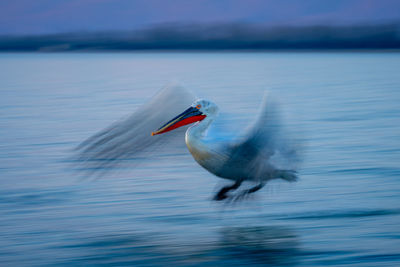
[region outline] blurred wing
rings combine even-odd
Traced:
[[[77,147],[78,155],[78,160],[91,169],[106,169],[114,166],[123,161],[129,160],[133,162],[139,158],[148,157],[156,149],[158,156],[162,145],[174,146],[174,153],[180,149],[186,149],[184,142],[184,132],[186,127],[161,135],[151,136],[151,132],[157,129],[166,122],[180,113],[193,103],[195,98],[192,93],[180,86],[168,86],[159,91],[148,103],[143,105],[130,116],[126,119],[115,123],[84,141]]]
[[[259,110],[258,116],[254,123],[250,125],[245,136],[233,144],[231,148],[231,160],[244,164],[252,172],[255,177],[259,177],[277,170],[294,170],[299,162],[298,147],[290,137],[288,129],[284,127],[281,117],[278,111],[277,103],[273,101],[272,97],[265,93],[262,104]],[[283,176],[285,174],[278,174]],[[280,177],[285,179],[287,177]],[[287,179],[291,179],[289,176]]]

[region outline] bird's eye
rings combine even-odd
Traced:
[[[198,109],[202,108],[201,107],[201,105],[199,104],[195,107]]]

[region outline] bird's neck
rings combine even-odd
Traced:
[[[215,116],[207,116],[206,118],[199,122],[198,122],[189,128],[186,133],[185,138],[186,143],[189,148],[189,149],[194,148],[202,149],[200,148],[204,145],[203,142],[202,142],[207,135],[207,130],[212,122],[213,122]]]
[[[210,125],[214,120],[214,116],[207,116],[205,119],[189,128],[187,132],[185,137],[186,144],[189,150],[193,157],[199,164],[212,173],[216,173],[219,169],[219,161],[215,160],[214,151],[216,151],[216,144],[208,135],[208,129]]]

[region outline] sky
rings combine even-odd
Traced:
[[[302,25],[325,24],[333,25],[352,24],[370,24],[400,21],[400,0],[244,0],[91,0],[0,0],[0,35],[40,34],[87,31],[98,31],[131,30],[167,23],[254,23],[273,26],[280,25]]]

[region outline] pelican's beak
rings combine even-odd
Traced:
[[[175,129],[188,124],[203,120],[206,117],[198,108],[194,107],[189,107],[189,108],[162,126],[156,131],[151,133],[152,136],[164,133]]]

